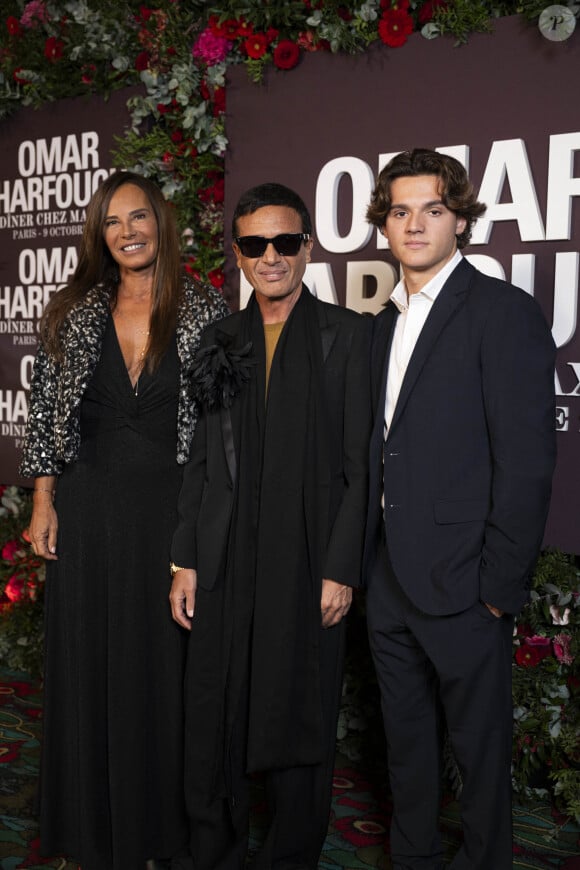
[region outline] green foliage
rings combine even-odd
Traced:
[[[536,568],[530,601],[518,618],[514,640],[513,684],[514,714],[513,778],[515,790],[524,795],[550,790],[556,803],[563,811],[580,821],[580,641],[578,629],[580,622],[580,572],[575,557],[550,550],[543,553]]]
[[[447,6],[438,7],[434,12],[433,23],[439,35],[453,35],[456,39],[456,46],[467,43],[469,35],[474,32],[490,32],[492,28],[490,17],[491,12],[489,3],[483,2],[473,2],[473,0],[455,0]]]

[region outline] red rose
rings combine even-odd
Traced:
[[[289,40],[281,40],[274,50],[273,57],[274,63],[278,68],[287,70],[295,67],[299,61],[300,51],[299,47],[293,42]]]
[[[255,59],[261,58],[267,50],[268,44],[265,34],[262,33],[253,34],[244,41],[243,45],[248,57]]]
[[[265,34],[269,45],[278,38],[279,34],[279,30],[273,27],[269,27]]]
[[[3,560],[7,562],[12,562],[19,548],[19,544],[17,540],[10,540],[4,544],[1,555]]]
[[[183,134],[181,130],[176,130],[172,132],[170,137],[173,143],[178,144],[182,142],[183,140]]]
[[[20,601],[24,598],[25,588],[25,582],[23,578],[16,575],[13,575],[8,581],[5,587],[4,592],[5,595],[12,603]]]
[[[151,17],[153,15],[153,11],[147,7],[142,4],[139,8],[139,14],[136,19],[146,23]]]
[[[44,54],[47,59],[52,62],[55,62],[61,58],[63,53],[64,43],[55,37],[49,37],[45,43]]]
[[[21,76],[20,74],[23,70],[23,67],[17,67],[13,72],[13,77],[14,81],[20,84],[24,85],[29,83],[29,80]]]
[[[427,0],[419,10],[418,19],[421,24],[424,24],[432,20],[436,8],[446,9],[448,3],[443,0]]]
[[[214,93],[214,101],[213,112],[214,116],[221,114],[225,111],[226,95],[226,89],[223,87],[216,87]]]
[[[217,268],[208,272],[208,278],[213,287],[220,290],[223,286],[225,281],[225,277],[223,272],[221,268]]]
[[[20,27],[20,23],[18,19],[14,16],[9,16],[6,21],[7,30],[11,36],[15,36],[19,35],[21,31]]]
[[[379,36],[384,43],[392,47],[398,47],[402,45],[407,41],[407,37],[413,32],[414,26],[413,20],[409,14],[403,10],[386,10],[378,26]]]
[[[253,31],[252,25],[243,18],[238,20],[237,37],[242,38],[246,38],[252,35]]]
[[[535,667],[540,661],[542,657],[537,647],[531,646],[525,644],[516,649],[515,657],[517,664],[523,667]]]
[[[81,81],[86,85],[92,84],[96,70],[96,65],[92,63],[87,64],[83,65],[82,70]]]
[[[210,190],[213,201],[217,203],[222,203],[224,200],[224,179],[220,179],[215,182],[214,186]]]
[[[209,26],[214,36],[218,36],[230,40],[234,39],[238,36],[239,22],[233,19],[229,19],[219,22],[218,16],[211,16],[209,22]]]
[[[135,67],[137,71],[141,71],[145,70],[149,67],[150,59],[149,53],[146,51],[141,51],[137,56],[135,60]]]
[[[338,7],[337,13],[341,19],[347,22],[351,21],[353,18],[353,14],[345,7]]]

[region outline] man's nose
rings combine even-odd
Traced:
[[[271,240],[267,245],[262,258],[270,262],[276,262],[280,257],[280,256],[274,245]]]

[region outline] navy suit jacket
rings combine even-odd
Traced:
[[[398,310],[392,302],[375,319],[372,350],[372,397],[375,417],[370,449],[370,489],[365,561],[367,572],[372,570],[382,532],[384,491],[384,532],[394,574],[412,602],[425,613],[441,615],[462,611],[480,599],[509,613],[517,613],[525,603],[547,516],[555,457],[554,343],[541,310],[533,298],[513,285],[485,276],[463,259],[450,275],[434,303],[409,362],[386,441],[383,426],[387,367]]]

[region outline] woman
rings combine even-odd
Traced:
[[[34,552],[47,559],[46,644],[43,758],[41,772],[41,840],[43,854],[73,856],[85,870],[143,870],[148,859],[175,860],[187,849],[188,835],[183,803],[181,685],[185,637],[171,619],[168,602],[170,537],[176,522],[176,501],[197,415],[189,387],[192,360],[203,326],[229,313],[220,295],[182,276],[178,236],[170,208],[154,183],[134,173],[118,172],[103,182],[90,202],[75,272],[70,284],[52,298],[41,321],[41,344],[34,366],[27,431],[21,474],[35,478],[30,536]]]

